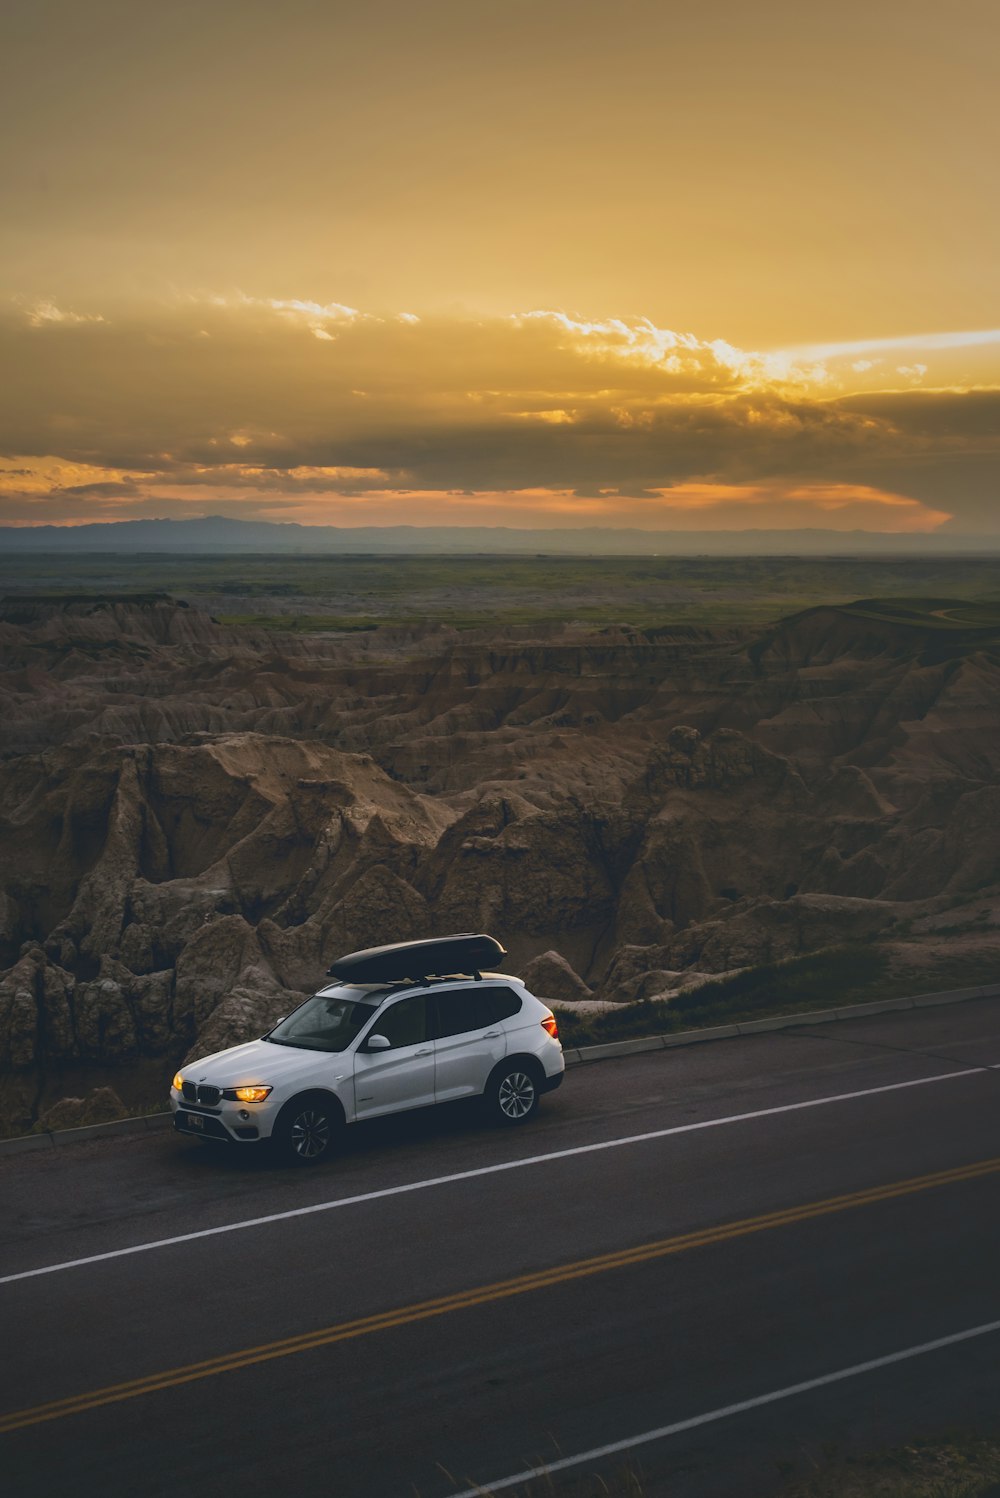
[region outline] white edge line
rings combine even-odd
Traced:
[[[1,1276],[0,1285],[7,1284],[163,1248],[409,1193],[574,1157],[729,1125],[987,1073],[992,1068],[979,1066],[971,1068],[748,1112],[726,1116],[493,1164],[465,1171],[404,1184],[191,1232]]]
[[[450,1498],[479,1498],[590,1461],[621,1453],[695,1428],[904,1361],[1000,1330],[1000,1321],[993,1321],[779,1389],[615,1442],[564,1458],[450,1495]]]

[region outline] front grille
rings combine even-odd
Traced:
[[[215,1107],[219,1102],[222,1095],[221,1088],[204,1085],[196,1086],[193,1082],[185,1080],[182,1085],[182,1095],[185,1101],[200,1104],[207,1107]]]

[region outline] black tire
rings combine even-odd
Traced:
[[[530,1062],[515,1059],[504,1063],[495,1070],[487,1087],[484,1098],[488,1113],[493,1122],[502,1127],[513,1127],[527,1122],[537,1110],[540,1096],[538,1071]]]
[[[291,1101],[281,1113],[272,1138],[280,1154],[289,1163],[299,1165],[313,1165],[329,1158],[336,1152],[344,1122],[337,1105],[320,1096],[306,1095]]]

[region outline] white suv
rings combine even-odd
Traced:
[[[497,972],[472,976],[385,982],[338,982],[320,990],[263,1037],[187,1064],[175,1075],[169,1098],[177,1131],[200,1138],[239,1142],[272,1139],[290,1159],[311,1164],[331,1154],[341,1127],[360,1120],[478,1095],[500,1125],[522,1124],[535,1111],[540,1095],[561,1085],[565,1064],[554,1015],[517,980]],[[428,948],[432,943],[409,943],[373,951],[394,953],[396,971],[404,948]],[[354,960],[370,956],[365,952],[340,961],[358,972],[370,970]],[[425,966],[424,952],[416,965]]]

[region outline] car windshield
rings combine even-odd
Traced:
[[[263,1038],[272,1043],[302,1048],[336,1052],[344,1051],[357,1036],[378,1007],[376,1003],[358,1001],[342,997],[316,995],[304,1003]]]

